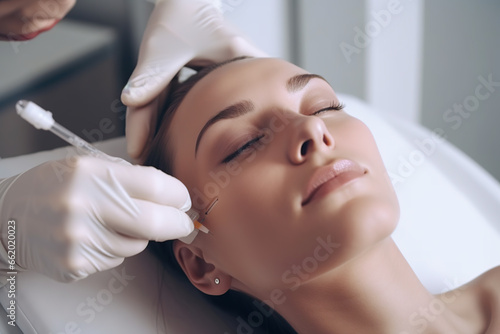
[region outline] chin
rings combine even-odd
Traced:
[[[399,219],[399,205],[396,199],[388,198],[382,198],[379,196],[367,196],[369,195],[355,198],[344,204],[334,215],[333,221],[328,218],[326,227],[331,234],[336,236],[336,241],[346,246],[344,249],[358,253],[370,248],[391,235],[397,226]]]

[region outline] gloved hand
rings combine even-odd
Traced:
[[[184,212],[191,206],[188,191],[180,181],[152,167],[119,164],[91,157],[75,157],[72,161],[63,160],[44,163],[19,175],[0,181],[0,270],[3,275],[8,271],[30,269],[62,282],[78,280],[96,272],[112,268],[120,264],[125,258],[139,253],[147,246],[148,240],[162,241],[188,235],[193,229],[193,223]],[[6,251],[14,246],[9,241],[9,225],[15,225],[15,268],[9,268],[9,255]]]
[[[256,48],[235,32],[223,19],[222,13],[216,5],[221,1],[211,0],[158,0],[149,21],[140,49],[138,63],[128,83],[122,93],[122,102],[128,106],[127,112],[126,131],[128,154],[135,159],[140,158],[146,146],[153,136],[158,112],[162,106],[164,98],[160,96],[177,72],[186,65],[194,68],[203,66],[240,56],[247,56],[264,57],[265,53]]]

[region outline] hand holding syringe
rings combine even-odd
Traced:
[[[110,156],[101,151],[78,136],[56,122],[52,117],[52,113],[42,108],[33,102],[24,100],[17,101],[16,107],[17,113],[36,128],[50,131],[75,147],[78,151],[100,159],[130,165],[132,165],[123,159]],[[196,235],[198,230],[208,233],[208,229],[198,221],[199,215],[196,211],[190,209],[186,212],[193,222],[196,230],[191,234],[185,238],[181,238],[181,240],[190,244]]]
[[[117,158],[110,157],[58,125],[46,115],[37,114],[35,105],[28,102],[18,103],[22,115],[25,110],[33,113],[28,118],[40,117],[33,122],[42,128],[47,127],[92,156],[75,157],[69,165],[66,161],[49,161],[19,174],[0,181],[0,275],[10,270],[6,249],[8,233],[6,222],[14,220],[16,228],[16,245],[15,270],[33,270],[59,281],[67,282],[81,279],[96,272],[112,268],[123,262],[124,258],[132,256],[144,250],[150,240],[162,241],[184,237],[195,231],[192,220],[185,213],[191,206],[188,190],[180,181],[152,167],[132,165],[128,163],[117,163]],[[54,167],[64,165],[63,173],[55,173]]]

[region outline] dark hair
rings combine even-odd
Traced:
[[[170,146],[169,142],[168,133],[173,116],[189,91],[198,82],[204,77],[216,69],[229,63],[249,57],[238,57],[203,68],[183,82],[179,81],[178,74],[174,79],[170,86],[163,112],[159,115],[154,137],[147,153],[144,165],[153,166],[168,174],[175,176],[172,163],[175,148]],[[240,317],[246,322],[249,316],[258,312],[262,315],[263,320],[262,324],[258,327],[259,332],[278,334],[294,334],[297,332],[274,310],[270,316],[262,314],[261,310],[255,306],[262,303],[251,296],[234,290],[230,290],[222,296],[211,296],[201,293],[206,298],[213,304],[219,307],[228,313],[234,316],[234,325],[236,329],[239,324],[236,318]],[[169,272],[186,280],[187,278],[177,262],[173,252],[172,241],[165,242],[150,242],[149,248],[155,253],[166,267]]]
[[[173,116],[189,91],[204,77],[216,69],[232,62],[249,58],[251,57],[237,57],[205,67],[198,71],[183,82],[179,81],[179,74],[176,75],[170,84],[165,103],[158,114],[155,132],[151,143],[147,150],[144,165],[153,166],[161,170],[170,175],[174,174],[172,163],[174,154],[173,153],[174,148],[169,145],[169,139],[168,132]]]

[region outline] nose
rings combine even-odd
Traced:
[[[289,130],[291,138],[290,138],[288,150],[288,159],[294,164],[302,164],[315,152],[331,150],[335,147],[335,142],[333,137],[327,129],[325,124],[321,118],[313,116],[298,115],[296,119],[293,121]]]

